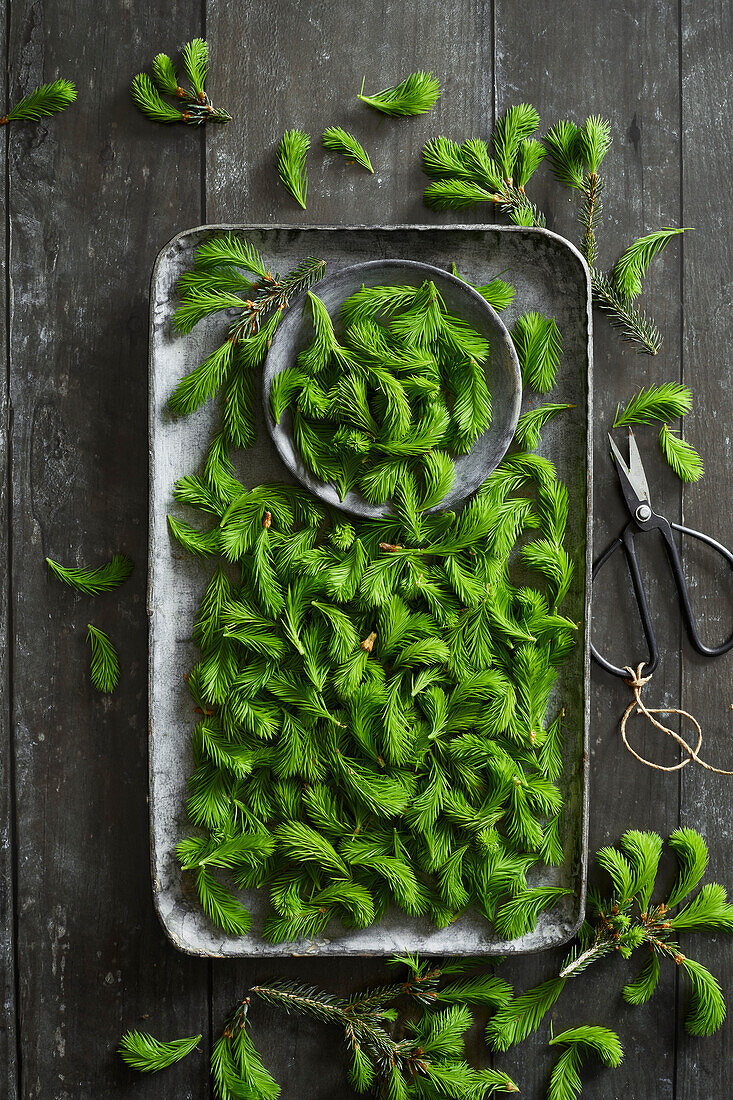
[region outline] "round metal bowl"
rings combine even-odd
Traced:
[[[512,440],[519,415],[522,391],[521,373],[515,349],[507,329],[495,311],[478,292],[460,279],[434,266],[409,260],[391,259],[357,264],[335,272],[316,285],[314,291],[327,308],[338,334],[342,329],[338,315],[342,303],[363,286],[400,285],[420,286],[428,279],[435,284],[448,309],[468,323],[490,342],[491,351],[487,366],[487,377],[492,400],[492,420],[486,432],[480,436],[468,454],[454,457],[455,478],[451,490],[433,511],[455,508],[477,489],[503,458]],[[342,502],[335,486],[315,478],[305,467],[293,439],[291,418],[287,410],[276,424],[270,410],[270,390],[275,376],[296,363],[298,354],[312,342],[313,329],[310,316],[303,308],[305,296],[301,296],[293,304],[277,329],[265,361],[263,383],[264,413],[269,432],[284,463],[297,479],[316,496],[328,504],[358,516],[372,518],[392,513],[391,503],[371,504],[356,490],[350,491]]]

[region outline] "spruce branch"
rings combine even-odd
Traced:
[[[89,595],[96,595],[114,590],[130,577],[134,567],[132,560],[124,554],[119,553],[114,555],[111,561],[102,566],[94,568],[82,567],[67,567],[47,557],[46,560],[49,571],[62,582],[80,592]]]
[[[374,170],[369,157],[363,147],[352,134],[340,127],[333,126],[326,129],[322,135],[322,145],[329,151],[338,153],[350,159],[364,168],[373,175]]]
[[[4,125],[10,122],[21,121],[39,122],[41,118],[62,112],[76,100],[77,92],[74,83],[65,79],[58,79],[52,82],[37,87],[10,109],[0,119],[0,125]]]
[[[285,132],[280,140],[277,151],[277,166],[279,178],[286,189],[302,209],[306,209],[307,184],[306,157],[310,144],[310,136],[299,130],[294,129]]]
[[[148,1033],[142,1033],[136,1030],[129,1030],[121,1039],[118,1052],[127,1065],[138,1072],[149,1073],[156,1073],[180,1061],[193,1051],[203,1039],[201,1034],[186,1038],[177,1039],[167,1042],[161,1042]]]
[[[419,71],[411,74],[397,85],[370,95],[363,95],[364,81],[360,93],[357,97],[360,101],[382,114],[394,117],[419,115],[430,111],[437,101],[441,93],[441,88],[437,79],[430,73]]]
[[[662,338],[660,331],[651,319],[631,302],[622,297],[616,288],[611,277],[594,268],[591,272],[591,278],[594,304],[607,315],[611,325],[618,330],[623,338],[637,346],[637,350],[650,355],[656,355],[661,348]]]
[[[597,853],[598,864],[609,875],[612,887],[609,895],[590,894],[586,921],[558,976],[504,1003],[487,1025],[487,1038],[492,1049],[505,1050],[535,1031],[569,980],[577,977],[596,961],[615,952],[627,959],[640,947],[651,955],[637,979],[623,987],[623,996],[631,1005],[643,1004],[652,996],[659,978],[661,960],[667,959],[677,964],[690,978],[691,994],[686,1024],[690,1034],[709,1035],[720,1027],[726,1010],[718,982],[702,965],[684,955],[674,937],[681,931],[733,932],[733,906],[728,902],[725,889],[717,883],[706,884],[676,915],[672,910],[698,887],[707,865],[707,848],[702,837],[692,829],[678,829],[669,837],[669,845],[676,853],[680,868],[677,882],[666,901],[652,901],[662,847],[658,834],[631,831],[624,834],[618,847],[606,847]]]
[[[492,137],[493,157],[486,143],[474,138],[460,144],[441,136],[430,140],[423,149],[423,171],[432,181],[423,193],[426,204],[436,210],[462,210],[478,203],[490,203],[516,225],[544,226],[546,219],[524,190],[546,154],[556,181],[576,191],[579,199],[580,248],[591,269],[593,303],[607,315],[612,326],[641,351],[655,356],[663,342],[657,326],[634,304],[650,262],[682,229],[666,228],[645,236],[632,243],[611,271],[606,273],[597,267],[599,249],[597,236],[601,217],[604,182],[599,170],[611,146],[611,127],[608,120],[592,115],[581,126],[564,119],[551,126],[541,143],[534,138],[540,119],[532,105],[522,104],[511,108],[497,121]]]
[[[183,123],[188,125],[197,126],[210,122],[217,123],[228,123],[232,116],[224,110],[213,105],[205,90],[205,83],[208,70],[208,45],[203,39],[195,38],[183,45],[181,59],[187,83],[181,84],[174,63],[168,55],[159,52],[152,62],[152,78],[146,73],[137,74],[131,82],[131,96],[138,109],[151,120],[165,124]],[[175,101],[171,104],[162,96],[167,96]]]
[[[87,640],[91,647],[92,656],[90,674],[93,685],[101,692],[110,693],[114,691],[119,681],[120,670],[119,659],[115,648],[109,637],[103,631],[88,623]]]

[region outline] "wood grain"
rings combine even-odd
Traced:
[[[0,658],[0,996],[3,1000],[0,1021],[0,1094],[11,1100],[17,1100],[17,1060],[15,920],[14,779],[14,761],[11,721],[11,679],[10,656],[12,641],[10,610],[11,590],[10,561],[10,435],[12,428],[12,412],[9,400],[9,368],[7,319],[8,295],[7,251],[9,240],[7,212],[0,227],[0,333],[2,366],[0,370],[0,518],[0,635],[2,639]],[[4,133],[0,145],[0,170],[4,182],[7,177],[7,138]],[[0,55],[7,61],[6,23],[4,19],[0,24]]]
[[[162,1037],[193,1033],[207,1018],[207,967],[170,951],[152,910],[149,878],[146,788],[146,618],[145,611],[147,456],[146,436],[147,286],[156,251],[180,225],[200,219],[200,137],[186,130],[158,130],[136,113],[127,96],[131,75],[150,62],[156,47],[175,44],[201,24],[193,4],[159,6],[157,14],[141,3],[106,8],[79,2],[74,12],[21,0],[12,7],[10,84],[13,98],[60,74],[78,82],[79,101],[71,110],[38,125],[16,128],[10,146],[9,184],[11,225],[13,468],[14,739],[17,764],[17,829],[21,1059],[21,1094],[24,1099],[88,1100],[114,1096],[160,1096],[158,1082],[132,1075],[113,1052],[124,1028],[149,1024]],[[138,567],[121,592],[92,601],[46,579],[45,554],[72,564],[103,562],[119,549],[130,554]],[[121,689],[108,699],[90,687],[84,629],[90,620],[109,632],[121,652]],[[170,1072],[165,1085],[179,1097],[200,1097],[209,1086],[204,1061],[191,1059],[187,1066]]]
[[[730,142],[725,136],[727,108],[733,89],[729,47],[733,36],[733,12],[729,5],[706,0],[698,4],[682,3],[682,135],[683,143],[682,216],[685,224],[696,227],[684,241],[682,371],[696,398],[693,412],[685,419],[684,434],[703,454],[706,471],[702,481],[684,489],[684,523],[733,547],[733,491],[730,474],[732,462],[730,320],[733,303],[733,250],[730,231],[733,203],[729,181]],[[733,652],[709,662],[684,645],[681,688],[684,707],[703,720],[705,759],[722,768],[733,769],[733,714]],[[711,876],[730,887],[733,832],[731,779],[688,767],[681,775],[681,823],[701,829],[711,848]],[[692,1039],[683,1028],[688,999],[688,984],[681,976],[677,1087],[679,1096],[723,1096],[731,1091],[729,1067],[733,1053],[733,1033],[728,1023],[711,1040]],[[704,554],[688,539],[682,541],[684,564],[703,638],[711,645],[719,644],[733,632],[733,577],[729,568],[714,554]],[[688,950],[719,977],[730,1003],[733,945],[728,937],[694,937]]]

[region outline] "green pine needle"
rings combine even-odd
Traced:
[[[148,75],[144,73],[140,73],[133,78],[131,86],[131,94],[133,101],[140,111],[152,121],[167,124],[178,123],[182,121],[182,112],[167,103],[161,96]]]
[[[584,163],[580,143],[580,131],[576,124],[568,120],[561,120],[550,128],[543,140],[547,148],[553,173],[558,181],[578,191],[584,187]]]
[[[554,318],[549,318],[533,311],[519,318],[511,331],[525,383],[539,392],[547,392],[555,385],[558,365],[562,348],[562,340]]]
[[[114,590],[122,584],[132,573],[134,565],[131,559],[123,554],[116,554],[110,562],[97,568],[77,567],[65,567],[49,558],[45,559],[51,573],[68,586],[88,595],[96,595]]]
[[[432,109],[441,94],[441,88],[437,79],[430,73],[419,71],[410,75],[394,87],[389,87],[371,95],[364,95],[362,91],[357,98],[380,113],[390,116],[413,116],[425,113]]]
[[[161,93],[173,96],[179,94],[179,89],[177,73],[174,65],[170,57],[164,53],[160,53],[153,59],[152,66],[153,80],[156,86]]]
[[[610,122],[600,116],[589,116],[578,132],[578,144],[579,150],[584,159],[587,170],[590,176],[595,176],[601,163],[605,157],[612,142]]]
[[[109,637],[103,632],[91,624],[88,624],[87,640],[90,644],[92,652],[90,674],[93,685],[101,692],[112,693],[116,688],[119,681],[120,670],[119,659],[115,648]]]
[[[305,133],[296,129],[285,132],[279,143],[277,153],[277,166],[280,179],[286,189],[302,209],[306,209],[307,184],[306,161],[306,155],[310,146],[310,137]]]
[[[333,126],[326,129],[322,135],[322,144],[327,150],[338,153],[354,161],[373,174],[374,170],[369,157],[363,147],[353,135],[340,127]]]
[[[541,438],[541,430],[547,423],[561,412],[575,406],[569,404],[547,403],[529,410],[520,416],[515,433],[515,441],[521,446],[532,451],[537,447]]]
[[[184,69],[194,90],[200,98],[204,96],[204,86],[208,70],[208,49],[207,44],[202,38],[195,38],[185,44],[181,53]]]
[[[665,227],[638,239],[629,246],[617,262],[613,270],[613,280],[617,290],[626,299],[635,299],[642,292],[642,281],[653,258],[665,249],[672,238],[685,232],[687,228],[669,228]]]
[[[692,409],[692,394],[688,387],[675,382],[670,382],[643,388],[625,404],[623,410],[618,406],[612,427],[616,428],[638,424],[650,424],[656,421],[668,421],[685,415]]]
[[[435,181],[428,185],[424,193],[425,203],[432,209],[439,211],[454,209],[463,209],[477,203],[488,202],[497,203],[496,194],[479,184],[464,179],[444,179]]]
[[[118,1048],[118,1052],[127,1065],[137,1071],[145,1073],[156,1073],[180,1061],[193,1051],[202,1039],[201,1034],[168,1042],[161,1042],[148,1033],[142,1033],[131,1029],[123,1037]]]
[[[623,1049],[617,1035],[608,1028],[590,1025],[584,1025],[566,1030],[548,1041],[550,1046],[563,1046],[567,1047],[553,1068],[547,1095],[548,1100],[576,1100],[581,1091],[581,1083],[579,1075],[582,1053],[593,1053],[606,1065],[613,1068],[619,1067],[623,1059]]]
[[[50,83],[39,86],[13,106],[4,117],[0,118],[0,125],[13,121],[27,121],[38,122],[42,118],[63,111],[77,99],[77,92],[73,82],[63,79],[58,79]]]
[[[661,451],[667,462],[680,479],[689,482],[696,482],[703,476],[704,470],[702,459],[693,446],[670,429],[667,424],[663,424],[660,431],[659,439]]]

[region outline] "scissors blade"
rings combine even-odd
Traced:
[[[637,492],[637,495],[648,503],[650,503],[649,491],[645,473],[636,441],[631,429],[629,429],[629,463],[630,479]]]
[[[629,430],[629,448],[630,458],[628,464],[610,435],[609,440],[617,471],[626,503],[631,515],[635,517],[637,509],[641,503],[650,504],[648,487],[638,448],[633,433]]]

